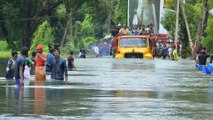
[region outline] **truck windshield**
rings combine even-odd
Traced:
[[[145,38],[121,38],[120,41],[120,47],[147,47],[147,39]]]

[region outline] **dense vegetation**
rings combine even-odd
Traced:
[[[120,23],[122,24],[126,23],[127,17],[127,10],[128,0],[60,0],[0,0],[0,42],[3,47],[0,48],[0,51],[7,49],[19,49],[23,46],[26,46],[32,49],[34,49],[37,44],[44,44],[46,51],[48,44],[55,45],[60,45],[63,50],[73,49],[77,50],[81,48],[86,48],[91,44],[99,40],[109,33],[110,29],[112,25]],[[203,11],[203,7],[202,0],[186,0],[186,12],[190,28],[193,40],[195,40],[196,35],[199,22],[202,20]],[[213,16],[208,15],[208,21],[206,29],[201,42],[203,46],[207,47],[207,50],[210,51],[213,45]],[[180,31],[179,33],[180,39],[183,43],[183,45],[185,52],[190,52],[188,41],[187,34],[184,21],[181,12],[180,14]],[[175,13],[169,12],[164,17],[162,22],[166,29],[173,35],[174,31],[175,21]],[[167,0],[170,1],[167,7],[174,10],[176,9],[176,0]],[[213,9],[213,0],[208,0],[208,7]]]
[[[186,0],[186,3],[184,4],[187,20],[189,24],[189,27],[192,38],[192,40],[195,44],[196,37],[198,33],[201,29],[201,27],[199,27],[199,25],[202,21],[202,19],[204,12],[205,9],[203,3],[205,1],[208,3],[207,9],[212,9],[213,7],[213,2],[212,0]],[[201,46],[198,48],[205,47],[206,47],[208,52],[211,52],[209,51],[213,50],[213,38],[212,40],[213,34],[213,15],[208,14],[210,15],[206,16],[207,24],[207,28],[205,25],[203,31],[204,32],[201,36],[200,42],[201,40]],[[191,51],[189,46],[189,42],[187,34],[186,25],[184,21],[183,14],[183,12],[180,7],[180,13],[179,24],[180,22],[179,29],[179,39],[183,44],[183,49],[185,54],[191,54]],[[165,16],[162,21],[162,23],[166,29],[170,32],[171,35],[174,35],[174,34],[175,30],[175,24],[176,14],[173,12],[167,12]],[[176,4],[176,0],[167,0],[168,3],[166,7],[169,9],[176,10]],[[173,40],[174,38],[174,36],[173,36]]]

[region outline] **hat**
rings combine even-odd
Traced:
[[[43,47],[40,45],[39,44],[36,48],[36,50],[43,50]]]

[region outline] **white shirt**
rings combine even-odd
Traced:
[[[99,54],[99,48],[96,46],[94,49],[95,53],[98,54]]]
[[[30,66],[29,68],[26,64],[24,72],[24,77],[26,78],[30,78]]]

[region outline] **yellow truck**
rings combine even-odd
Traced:
[[[129,36],[131,35],[120,35],[116,37],[115,38],[113,41],[114,57],[117,58],[141,58],[153,60],[153,55],[152,48],[153,50],[152,44],[149,38],[149,36],[145,35]]]

